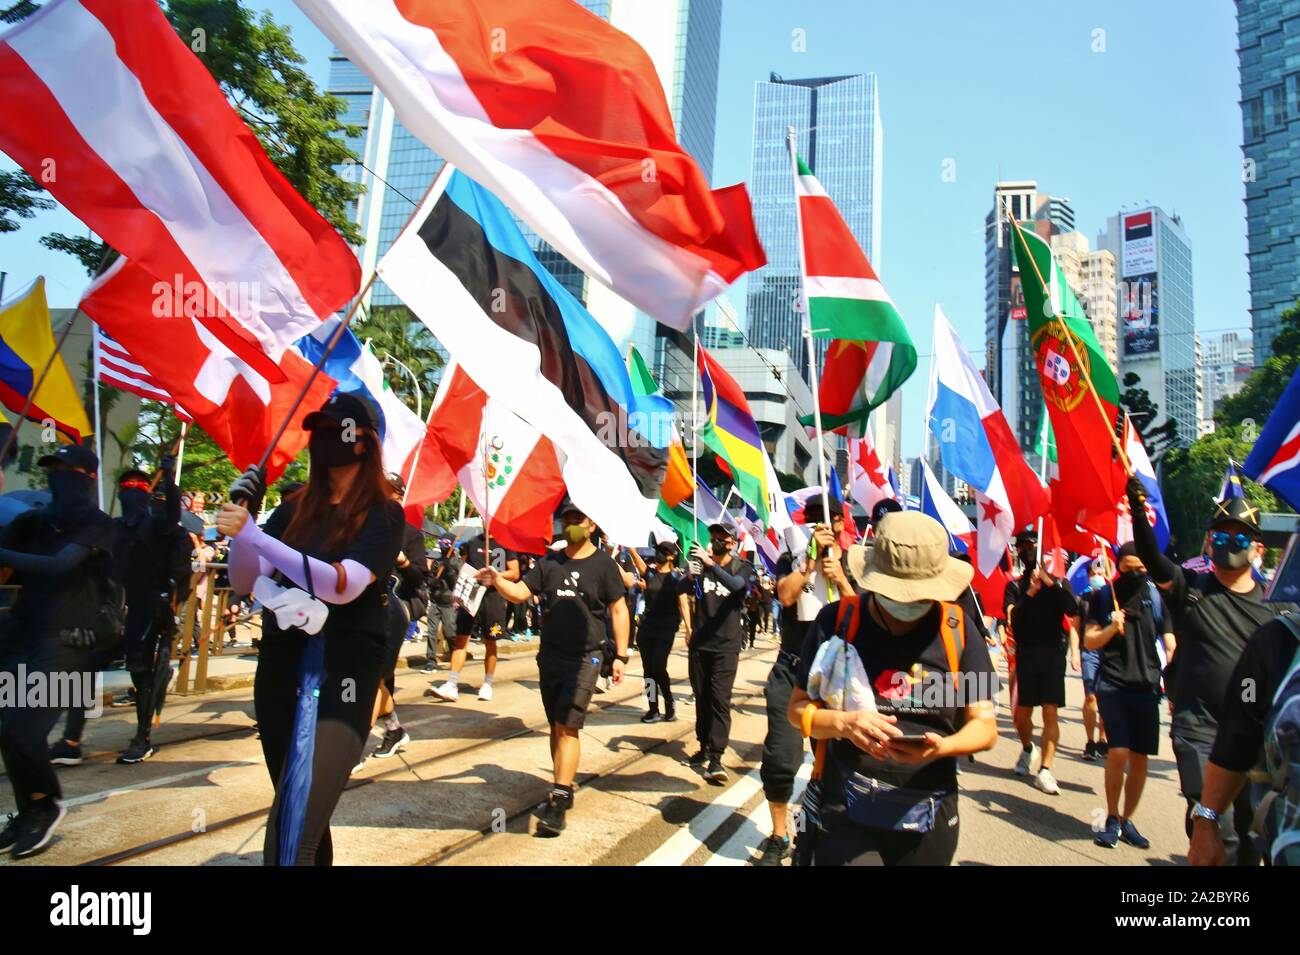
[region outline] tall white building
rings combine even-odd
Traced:
[[[1207,434],[1215,429],[1214,416],[1220,401],[1238,393],[1254,368],[1254,357],[1252,336],[1249,331],[1228,332],[1201,342],[1203,390],[1202,405],[1202,431]]]

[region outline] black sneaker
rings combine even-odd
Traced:
[[[640,722],[647,724],[662,722],[664,719],[657,710],[652,710],[643,715]]]
[[[51,765],[68,766],[80,765],[83,761],[82,747],[78,744],[73,744],[61,739],[50,748],[50,760]]]
[[[662,718],[662,722],[668,723],[677,722],[677,716],[674,710],[668,710]]]
[[[1095,744],[1095,751],[1099,758],[1108,758],[1109,746],[1108,742],[1100,741]]]
[[[538,819],[537,834],[546,837],[554,837],[562,833],[566,827],[567,800],[552,793],[545,803],[540,804],[534,812]]]
[[[761,848],[761,856],[752,863],[756,866],[780,866],[790,853],[790,841],[788,837],[780,838],[773,835],[764,842]]]
[[[11,849],[17,840],[19,831],[19,816],[11,813],[7,815],[6,825],[0,833],[0,852],[6,852]]]
[[[66,814],[66,810],[57,800],[46,798],[32,803],[22,817],[18,830],[17,838],[13,845],[12,854],[13,858],[25,858],[38,854],[47,848],[55,830]]]
[[[411,739],[404,729],[400,728],[396,730],[390,730],[386,731],[380,745],[371,755],[379,759],[395,757]]]
[[[709,759],[705,775],[709,782],[718,785],[724,785],[728,778],[728,775],[717,756]]]
[[[137,737],[131,741],[127,749],[119,755],[116,762],[120,764],[135,764],[145,761],[157,752],[147,738]]]
[[[692,755],[688,759],[689,765],[697,767],[704,766],[708,760],[707,754],[702,748],[701,750]]]
[[[1086,744],[1081,758],[1085,761],[1094,761],[1098,758],[1097,744],[1091,741]]]
[[[1149,849],[1151,845],[1150,841],[1139,832],[1130,820],[1124,820],[1121,825],[1119,839],[1127,844],[1142,850]]]
[[[126,691],[113,697],[109,705],[114,708],[131,707],[136,706],[136,694],[133,687],[129,687]]]

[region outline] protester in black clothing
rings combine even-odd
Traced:
[[[1060,791],[1051,770],[1060,735],[1058,709],[1065,704],[1065,674],[1068,648],[1070,664],[1077,671],[1080,665],[1078,634],[1079,607],[1068,581],[1054,577],[1038,566],[1036,559],[1037,535],[1030,530],[1017,535],[1016,548],[1024,572],[1019,579],[1008,584],[1006,598],[1008,624],[1015,640],[1017,689],[1014,721],[1022,746],[1022,753],[1015,767],[1016,775],[1034,777],[1034,785],[1046,794],[1059,795]],[[1041,706],[1043,721],[1041,749],[1033,744],[1033,710]]]
[[[483,641],[485,647],[484,678],[478,692],[479,701],[490,701],[493,697],[493,681],[498,659],[497,642],[506,637],[507,606],[500,594],[489,590],[483,597],[476,614],[472,615],[462,608],[456,612],[456,636],[447,681],[431,690],[433,696],[447,702],[459,700],[459,676],[467,660],[469,641],[472,635]],[[518,581],[521,576],[519,555],[503,547],[494,540],[490,546],[484,534],[480,534],[463,545],[464,561],[472,568],[479,570],[489,566],[510,581]]]
[[[1233,864],[1232,854],[1226,844],[1229,829],[1220,824],[1223,816],[1234,811],[1241,815],[1240,798],[1243,793],[1249,798],[1251,786],[1245,785],[1261,766],[1269,717],[1280,691],[1284,700],[1288,697],[1282,686],[1300,660],[1300,635],[1279,617],[1264,624],[1249,638],[1231,673],[1217,716],[1216,736],[1206,763],[1199,803],[1193,808],[1188,861],[1192,866],[1221,866]],[[1300,845],[1293,843],[1288,847],[1264,846],[1266,864],[1300,865]],[[1285,759],[1289,753],[1281,746],[1274,758]],[[1287,808],[1294,813],[1293,796]],[[1236,864],[1240,865],[1241,853],[1238,849]],[[1286,800],[1285,792],[1276,798]]]
[[[692,765],[703,767],[706,779],[720,786],[728,778],[720,760],[729,740],[731,720],[731,696],[743,642],[741,619],[746,592],[754,576],[753,566],[732,553],[737,541],[732,531],[721,523],[710,526],[710,547],[708,551],[696,543],[690,557],[701,569],[691,575],[691,585],[695,594],[695,605],[688,651],[694,663],[695,682],[696,734],[701,750],[690,759]]]
[[[522,581],[512,581],[492,566],[479,571],[478,580],[518,605],[540,595],[546,608],[538,658],[539,681],[545,713],[551,728],[550,742],[554,773],[552,789],[546,802],[536,808],[539,835],[557,836],[566,827],[566,814],[573,804],[573,785],[580,757],[579,737],[602,664],[601,647],[606,637],[606,619],[611,620],[616,648],[611,677],[615,684],[621,683],[628,658],[628,615],[624,581],[616,562],[590,542],[595,523],[566,498],[558,512],[564,528],[565,549],[550,552],[533,567]]]
[[[253,466],[231,488],[231,499],[249,504],[226,503],[217,517],[218,530],[233,538],[230,554],[232,588],[249,594],[260,576],[270,578],[315,613],[328,609],[322,628],[313,636],[297,625],[281,627],[274,610],[265,610],[254,692],[255,709],[267,769],[276,791],[265,835],[264,865],[280,864],[281,814],[288,780],[282,777],[290,756],[304,657],[310,662],[318,649],[323,649],[323,675],[319,690],[309,791],[303,797],[306,807],[294,861],[296,865],[330,865],[334,854],[328,824],[370,730],[374,702],[387,666],[386,582],[402,544],[404,517],[382,469],[375,412],[356,395],[335,393],[320,410],[306,416],[311,464],[308,485],[280,503],[262,530],[253,519],[264,488],[261,471]]]
[[[100,463],[94,453],[82,445],[68,445],[37,461],[45,469],[53,503],[48,507],[21,513],[0,537],[0,582],[22,585],[0,632],[0,673],[7,682],[24,690],[40,678],[53,691],[82,686],[76,700],[43,696],[38,705],[22,705],[0,708],[0,753],[14,791],[17,813],[0,833],[0,851],[11,851],[15,858],[29,857],[45,849],[65,812],[60,785],[49,759],[48,737],[64,707],[93,705],[87,696],[96,691],[92,672],[83,672],[88,654],[107,635],[92,636],[98,610],[109,595],[104,585],[112,571],[112,521],[95,505],[95,477]]]
[[[1187,803],[1186,828],[1192,836],[1192,809],[1202,797],[1203,780],[1231,675],[1251,635],[1279,612],[1293,607],[1289,604],[1264,604],[1264,588],[1252,578],[1252,561],[1263,554],[1259,513],[1243,496],[1214,503],[1205,544],[1212,566],[1208,573],[1189,573],[1160,553],[1153,530],[1143,521],[1133,521],[1136,551],[1165,597],[1179,645],[1178,661],[1166,675],[1166,685],[1173,703],[1172,742],[1182,791]],[[1218,818],[1222,839],[1232,865],[1257,866],[1260,857],[1248,834],[1252,815],[1248,793],[1243,792]],[[1145,490],[1138,479],[1128,483],[1128,497],[1133,514],[1145,513]]]
[[[436,671],[440,636],[447,653],[451,653],[456,633],[456,608],[453,602],[453,592],[463,561],[449,538],[441,538],[438,543],[438,550],[428,552],[429,563],[428,578],[430,590],[426,637],[427,657],[424,673]]]
[[[849,548],[848,563],[859,593],[824,607],[808,630],[787,715],[790,724],[817,742],[818,760],[803,803],[806,820],[795,847],[796,865],[949,865],[958,842],[957,758],[992,748],[998,738],[992,703],[999,684],[984,641],[955,601],[972,580],[972,567],[948,556],[948,535],[937,521],[916,511],[888,514],[879,523],[870,557],[861,545]],[[849,699],[843,678],[837,690],[816,657],[833,636],[845,641],[845,662],[856,656],[871,691],[869,700]],[[832,660],[831,673],[842,672],[842,665]]]
[[[1144,788],[1149,757],[1158,753],[1161,664],[1156,644],[1163,641],[1167,660],[1173,661],[1176,649],[1168,608],[1158,589],[1153,585],[1132,541],[1121,546],[1117,555],[1118,576],[1113,586],[1108,583],[1091,594],[1085,640],[1088,649],[1100,649],[1097,695],[1100,715],[1107,728],[1109,744],[1105,769],[1107,816],[1103,829],[1095,836],[1096,844],[1113,849],[1120,840],[1141,849],[1149,849],[1150,842],[1138,832],[1132,820]]]
[[[821,498],[814,498],[805,507],[805,518],[814,524],[812,548],[820,557],[819,561],[806,552],[797,558],[787,552],[778,559],[776,593],[781,605],[780,649],[764,688],[767,726],[759,772],[772,821],[772,835],[762,844],[757,866],[777,866],[790,854],[789,804],[793,796],[795,778],[804,760],[804,741],[798,730],[790,724],[787,714],[790,697],[795,687],[800,654],[808,628],[827,601],[827,581],[832,587],[835,600],[854,593],[846,571],[847,556],[837,544],[843,520],[842,513],[833,513],[830,527],[823,524]]]
[[[675,567],[677,545],[667,542],[656,545],[654,564],[648,564],[634,551],[630,551],[644,587],[645,608],[639,628],[640,636],[639,648],[645,682],[648,710],[642,719],[642,723],[673,722],[677,718],[668,669],[668,661],[679,624],[686,622],[688,642],[690,637],[690,617],[686,577]],[[659,709],[661,699],[663,703],[662,716]]]

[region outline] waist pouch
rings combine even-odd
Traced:
[[[946,792],[906,789],[881,782],[854,772],[846,778],[844,786],[845,815],[855,824],[870,829],[917,833],[930,833],[934,828],[939,804],[946,796]]]

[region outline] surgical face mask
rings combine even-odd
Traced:
[[[1089,579],[1090,586],[1095,590],[1099,590],[1105,586],[1107,581],[1105,577],[1101,575],[1092,575]]]
[[[875,598],[881,608],[891,617],[899,621],[908,623],[918,621],[930,611],[933,605],[932,601],[926,600],[907,602],[896,601],[880,594],[875,594]]]
[[[312,464],[327,468],[339,467],[357,461],[358,457],[355,451],[356,441],[343,441],[343,430],[317,428],[312,431],[309,440],[309,450]]]
[[[583,543],[588,537],[588,531],[581,523],[566,525],[563,530],[563,535],[565,539],[569,544],[576,545]]]

